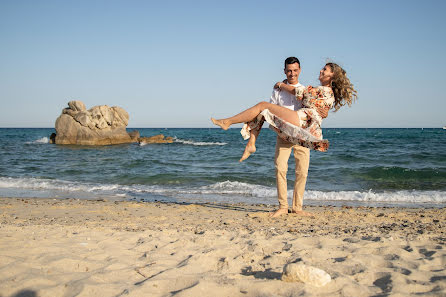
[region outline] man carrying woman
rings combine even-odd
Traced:
[[[328,148],[328,141],[322,138],[321,122],[327,115],[329,109],[333,108],[337,110],[342,106],[346,104],[350,105],[356,98],[356,91],[342,68],[334,63],[327,63],[321,70],[319,76],[321,86],[315,87],[303,87],[298,81],[300,70],[300,63],[297,58],[292,57],[285,59],[285,67],[284,71],[287,77],[286,82],[277,82],[270,103],[262,102],[232,117],[218,120],[212,118],[213,123],[225,130],[231,125],[237,123],[246,123],[242,130],[244,138],[250,138],[240,161],[244,160],[256,151],[255,142],[265,120],[269,123],[271,128],[277,132],[275,163],[279,209],[270,216],[275,217],[288,213],[287,188],[287,181],[286,177],[288,166],[288,159],[293,148],[296,162],[296,177],[293,195],[293,203],[291,212],[302,215],[310,215],[302,210],[303,198],[309,163],[309,148],[325,152]]]

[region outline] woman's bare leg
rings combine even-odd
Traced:
[[[269,109],[271,113],[294,125],[300,126],[298,117],[296,112],[287,108],[277,105],[266,102],[260,102],[254,106],[232,117],[218,120],[211,117],[212,122],[216,125],[220,126],[223,130],[227,130],[232,124],[248,122],[252,120],[261,112],[266,109]]]
[[[259,135],[261,127],[258,129],[254,129],[250,131],[250,137],[246,146],[243,154],[239,162],[243,162],[245,160],[253,153],[255,153],[256,149],[255,143],[256,143],[257,136]]]
[[[261,117],[257,116],[253,121],[247,123],[248,127],[250,127],[251,128],[250,133],[250,137],[243,154],[239,162],[241,162],[247,159],[250,155],[256,151],[256,139],[257,139],[260,132],[265,121],[265,119],[262,115]]]

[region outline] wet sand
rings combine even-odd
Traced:
[[[277,218],[269,218],[268,212],[273,211],[273,206],[201,204],[145,203],[101,200],[0,198],[0,297],[21,296],[305,296],[446,296],[446,209],[373,208],[363,207],[305,207],[315,217],[302,217],[290,214]],[[319,268],[330,274],[332,281],[323,287],[317,288],[307,284],[281,281],[282,267],[288,263],[302,263]]]

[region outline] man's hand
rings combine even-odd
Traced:
[[[326,118],[328,115],[329,107],[317,107],[317,111],[322,118]]]
[[[280,86],[283,84],[287,84],[287,79],[285,79],[281,82],[277,82],[274,86],[274,89],[280,89]]]

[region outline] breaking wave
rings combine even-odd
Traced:
[[[201,141],[185,140],[174,137],[174,143],[177,143],[186,145],[201,146],[222,146],[227,144],[228,143],[222,142],[205,142]],[[148,144],[143,142],[139,144],[141,145],[139,146],[144,146]]]
[[[166,200],[198,202],[213,202],[259,204],[277,204],[276,189],[277,188],[234,181],[226,181],[198,187],[149,185],[141,185],[99,184],[70,181],[32,178],[20,178],[0,177],[0,196],[7,197],[83,198],[110,197],[129,199],[154,200],[155,199]],[[415,204],[426,204],[442,206],[446,205],[446,191],[391,191],[387,192],[359,191],[320,191],[306,190],[305,195],[305,201],[312,201],[312,204],[321,205],[333,203],[339,205],[343,202],[351,202],[359,204],[401,204],[407,206]],[[292,198],[292,190],[289,190],[288,196]]]
[[[175,137],[174,138],[175,143],[180,143],[188,145],[201,146],[222,146],[227,144],[228,143],[222,142],[207,142],[188,140],[179,139]]]
[[[27,144],[45,144],[49,143],[49,138],[47,137],[43,137],[41,138],[33,141],[27,142],[25,143]]]

